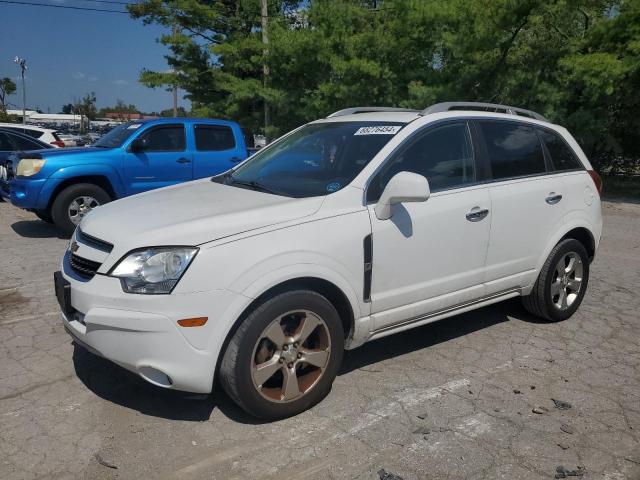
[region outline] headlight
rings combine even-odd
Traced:
[[[32,176],[38,173],[43,167],[45,163],[45,159],[25,159],[20,160],[17,166],[16,173],[17,176]]]
[[[199,248],[191,247],[154,247],[132,252],[122,259],[111,272],[110,276],[120,278],[123,290],[128,293],[149,294],[167,294],[171,292],[197,253]]]

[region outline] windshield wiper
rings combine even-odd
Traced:
[[[227,177],[231,184],[232,184],[250,187],[254,190],[276,195],[283,196],[290,196],[284,193],[273,189],[253,180],[249,181],[235,179],[232,174]]]

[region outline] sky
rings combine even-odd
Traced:
[[[39,109],[46,113],[58,113],[64,104],[71,103],[93,90],[96,94],[98,108],[115,105],[117,99],[122,99],[127,104],[134,104],[143,112],[158,111],[172,107],[172,94],[163,89],[150,89],[137,82],[142,68],[164,72],[168,68],[164,56],[168,50],[156,41],[164,32],[163,28],[155,25],[145,26],[141,21],[131,19],[128,15],[0,3],[0,77],[8,76],[17,82],[18,91],[7,100],[22,109],[22,90],[19,67],[12,61],[17,56],[26,58],[28,68],[26,76],[27,108]],[[123,5],[93,2],[89,0],[24,0],[38,3],[124,10]],[[179,105],[189,108],[188,102],[179,96]]]

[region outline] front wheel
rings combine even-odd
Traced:
[[[49,210],[34,210],[35,215],[41,220],[47,223],[53,223],[53,219]]]
[[[531,293],[523,298],[523,304],[528,311],[536,316],[549,321],[559,321],[569,318],[577,309],[584,298],[589,278],[589,259],[583,244],[574,239],[566,239],[556,245],[545,262]]]
[[[298,290],[280,294],[269,299],[250,313],[240,326],[230,341],[220,366],[220,375],[222,386],[231,398],[248,413],[260,418],[271,420],[292,416],[302,412],[322,400],[328,393],[342,361],[344,350],[344,337],[341,320],[334,306],[324,296],[312,291]]]
[[[82,183],[69,186],[60,192],[55,199],[52,206],[52,217],[55,224],[66,234],[70,236],[85,215],[98,206],[107,203],[111,200],[107,192],[98,186],[93,184]]]

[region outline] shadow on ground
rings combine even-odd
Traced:
[[[63,239],[68,238],[54,225],[38,219],[26,220],[18,221],[12,224],[11,227],[14,231],[16,233],[22,237],[31,238],[56,238]]]
[[[221,387],[217,385],[213,395],[197,395],[164,389],[148,384],[132,373],[111,362],[89,352],[79,345],[74,344],[73,360],[77,376],[91,391],[103,399],[140,412],[145,415],[183,421],[205,421],[209,419],[214,409],[218,408],[224,415],[236,422],[248,424],[265,423],[245,413],[225,394]],[[503,322],[510,321],[510,317],[529,322],[539,321],[526,313],[518,300],[509,301],[470,312],[373,341],[346,353],[339,375],[359,374],[355,370],[378,363],[391,358],[433,346]]]

